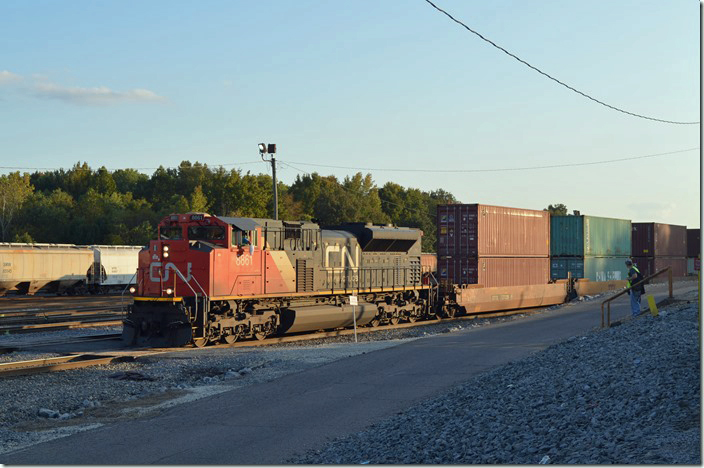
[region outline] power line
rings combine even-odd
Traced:
[[[33,167],[11,166],[0,166],[0,169],[16,170],[53,171],[58,171],[63,170],[67,172],[72,171],[89,171],[94,172],[98,171],[101,167],[94,169],[91,168],[85,169],[81,167],[62,168],[48,167]],[[157,167],[122,168],[106,168],[107,171],[112,172],[119,170],[134,170],[138,171],[155,170],[159,169],[160,167],[164,169],[181,169],[182,166],[171,166],[167,167],[163,166]],[[229,163],[208,165],[207,163],[204,163],[200,166],[214,168],[230,166],[241,166],[261,163],[261,161],[251,161],[247,162]],[[194,168],[196,166],[191,166],[190,168]],[[188,167],[183,166],[184,168],[188,168]]]
[[[382,171],[405,172],[442,173],[468,173],[491,172],[503,172],[533,170],[594,165],[604,164],[658,157],[698,150],[699,146],[686,149],[648,155],[597,161],[559,164],[536,166],[519,167],[484,169],[429,169],[387,168],[368,168],[317,164],[292,161],[297,164],[307,166],[362,171],[384,172]]]
[[[555,82],[584,97],[613,110],[639,118],[665,123],[684,125],[692,125],[699,124],[699,121],[693,122],[674,121],[655,118],[639,114],[624,110],[606,103],[595,98],[565,83],[534,66],[510,52],[488,39],[478,32],[469,27],[461,21],[455,18],[450,14],[436,5],[431,0],[424,0],[438,11],[444,14],[452,20],[491,45],[537,72]]]

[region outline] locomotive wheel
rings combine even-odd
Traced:
[[[393,325],[397,325],[399,322],[399,318],[398,316],[394,316],[390,318],[390,324]]]
[[[221,341],[224,343],[228,344],[232,344],[236,342],[239,337],[238,334],[226,334],[221,337]]]
[[[209,340],[206,338],[194,338],[193,341],[194,346],[198,348],[202,348],[206,346],[207,345]]]
[[[264,340],[267,336],[266,332],[255,332],[254,335],[255,338],[260,341]]]
[[[380,325],[380,321],[378,318],[374,318],[373,320],[369,322],[369,325],[372,327],[377,327]]]
[[[416,322],[417,318],[417,317],[413,315],[409,315],[407,318],[407,319],[409,323],[413,323]]]
[[[446,307],[444,311],[446,317],[451,319],[455,317],[455,309],[452,307]]]

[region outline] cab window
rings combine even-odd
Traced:
[[[246,231],[241,230],[237,228],[233,227],[232,230],[232,246],[239,247],[247,246],[251,244],[258,247],[258,238],[256,230]]]
[[[204,241],[225,240],[225,229],[220,226],[188,226],[188,240],[206,240]]]
[[[181,226],[165,226],[160,228],[160,233],[159,237],[163,240],[178,240],[182,239],[182,230]]]

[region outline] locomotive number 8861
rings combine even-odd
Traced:
[[[357,325],[395,324],[403,320],[412,322],[429,314],[432,290],[423,280],[421,268],[421,231],[417,229],[372,224],[352,223],[321,229],[317,223],[279,221],[268,219],[211,216],[202,212],[169,215],[159,223],[157,239],[140,251],[134,301],[124,322],[123,338],[130,343],[152,346],[179,346],[193,342],[197,347],[219,341],[231,343],[241,338],[254,337],[261,339],[273,334],[292,333],[350,326],[353,322],[353,310],[346,299],[350,295],[360,296],[355,311]]]

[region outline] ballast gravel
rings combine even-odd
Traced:
[[[631,464],[701,464],[701,441],[700,348],[697,305],[695,296],[691,303],[668,305],[657,318],[646,314],[607,330],[591,332],[550,347],[543,351],[480,375],[435,398],[417,405],[364,431],[331,441],[326,447],[292,458],[289,463],[322,464]]]

